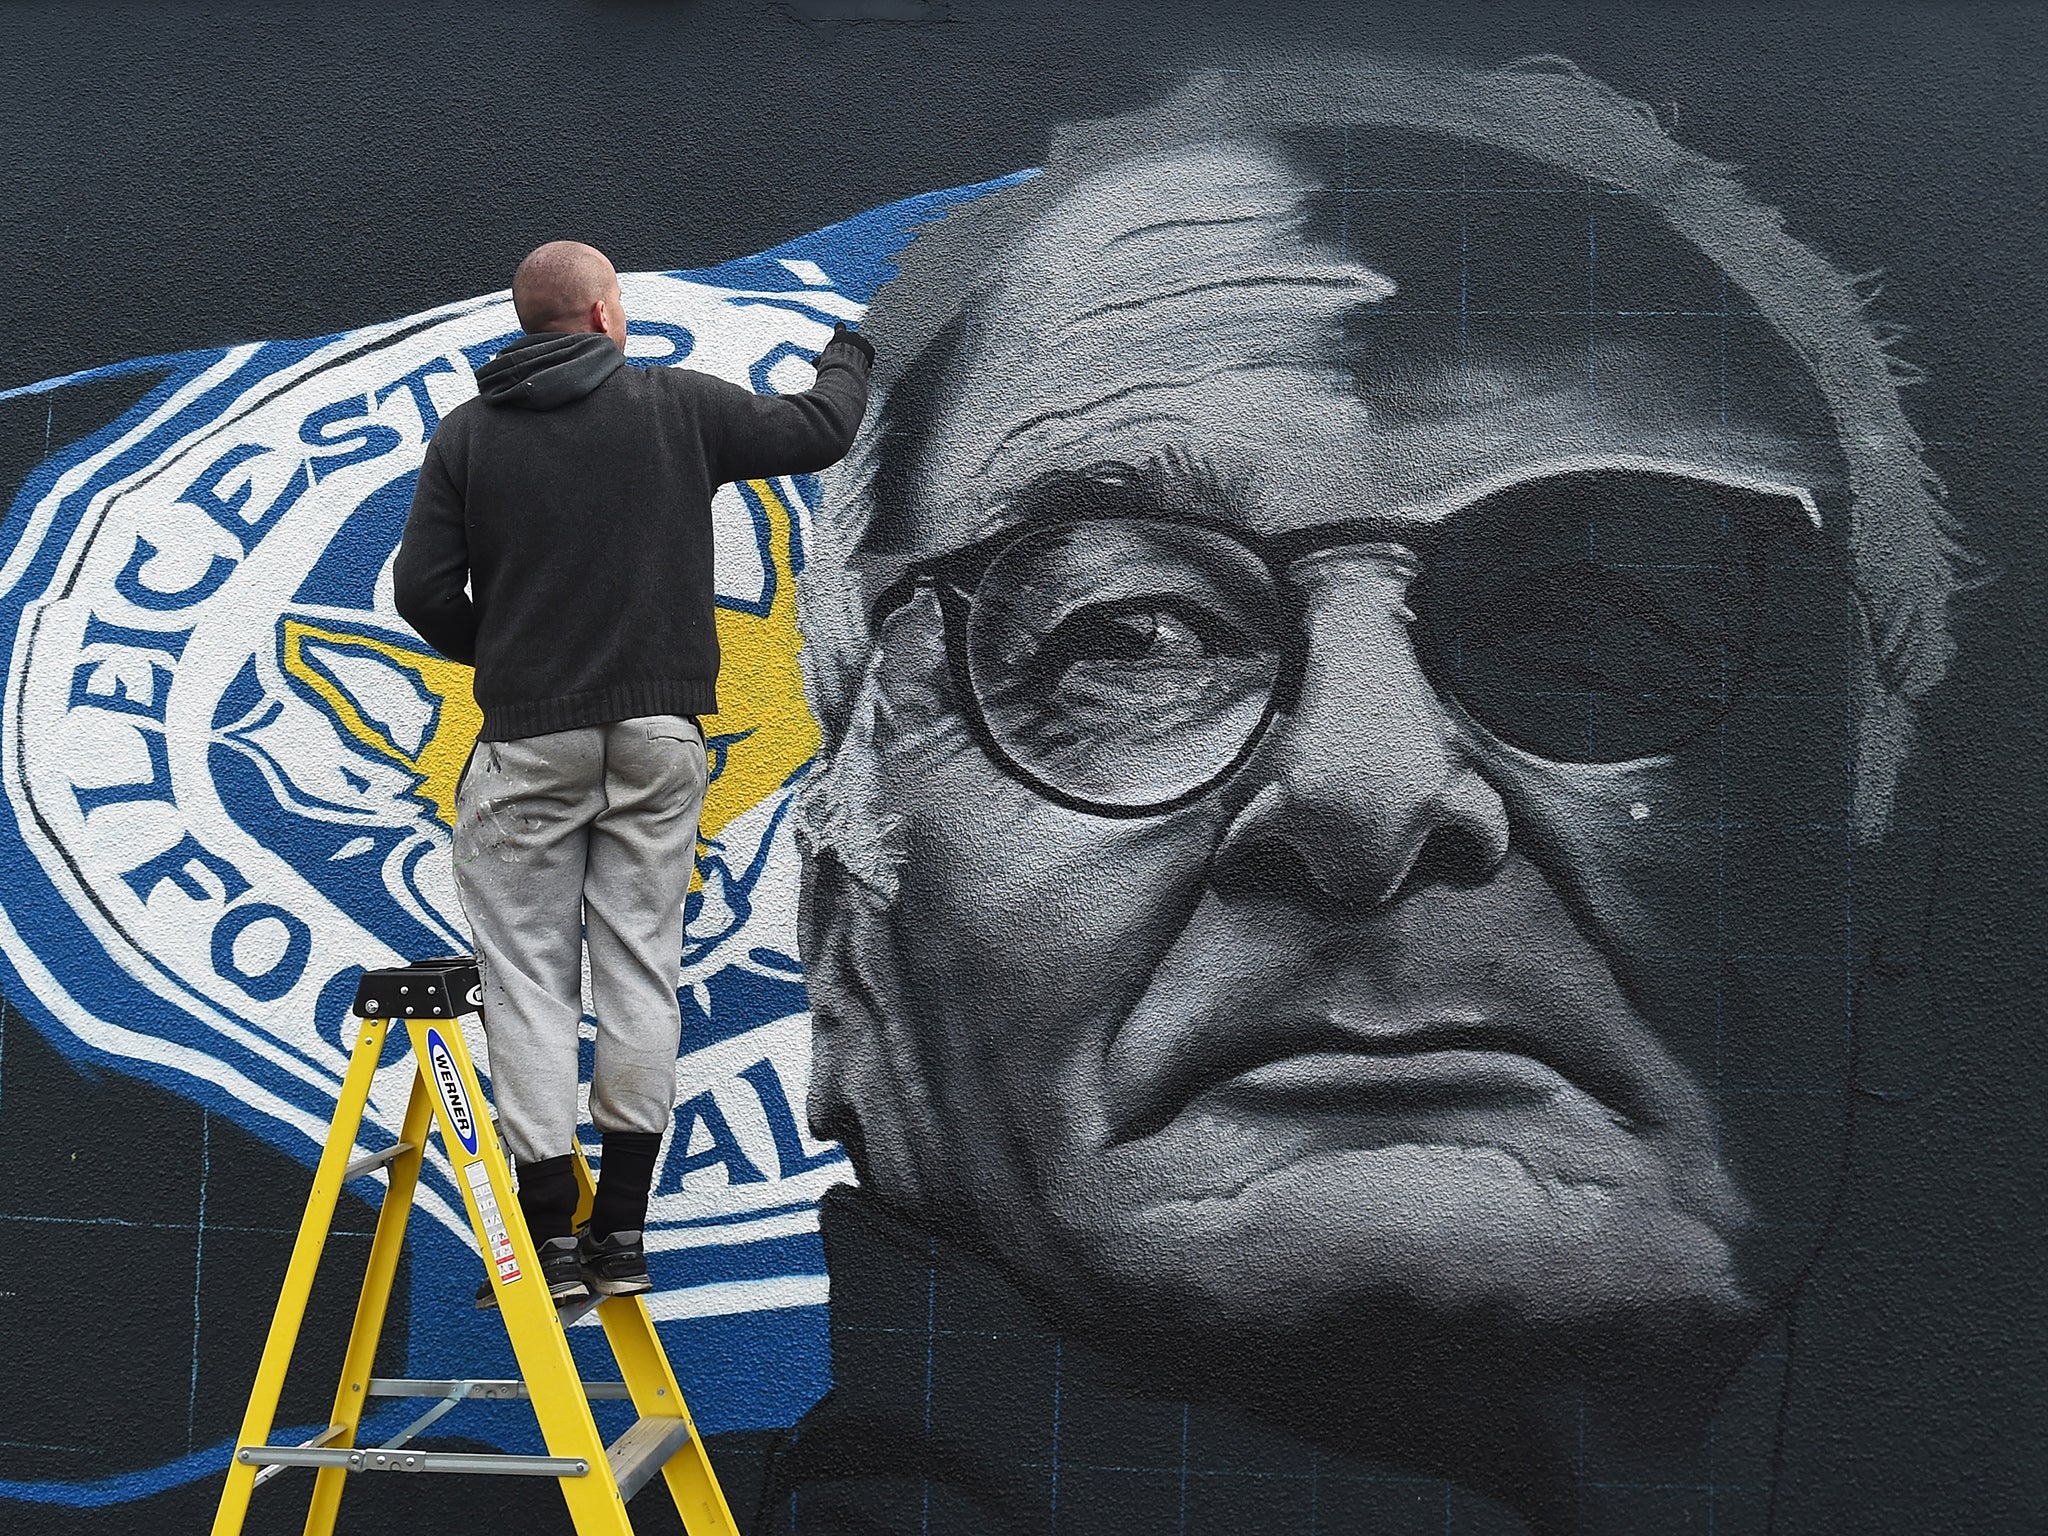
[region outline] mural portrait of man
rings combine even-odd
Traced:
[[[1694,1456],[1727,1381],[1782,1316],[1822,1233],[1840,1170],[1850,1056],[1843,995],[1877,933],[1849,922],[1857,863],[1883,844],[1918,699],[1943,673],[1960,559],[1855,289],[1723,171],[1677,146],[1645,112],[1557,60],[1483,73],[1355,60],[1203,81],[1154,109],[1064,132],[1042,176],[962,208],[915,241],[867,317],[895,380],[860,461],[829,484],[804,610],[827,761],[807,800],[805,953],[815,1024],[812,1129],[847,1143],[861,1186],[827,1197],[837,1390],[800,1428],[785,1471],[799,1529],[1033,1529],[1048,1513],[1043,1446],[901,1435],[946,1370],[976,1376],[996,1418],[1071,1334],[1133,1398],[1234,1405],[1322,1450],[1454,1479],[1549,1529],[1591,1529],[1580,1485],[1589,1447],[1636,1470]],[[1043,1332],[935,1359],[917,1331],[940,1304],[964,1318],[1014,1290]],[[1063,1529],[1141,1529],[1149,1489],[1089,1500],[1071,1479]],[[871,1361],[861,1333],[895,1327],[917,1346]],[[1128,1452],[1146,1436],[1124,1422],[1097,1434]]]

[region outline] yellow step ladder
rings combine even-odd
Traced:
[[[292,1466],[317,1468],[305,1531],[311,1536],[331,1533],[348,1474],[377,1471],[476,1473],[556,1477],[578,1536],[632,1536],[626,1501],[658,1473],[665,1479],[689,1536],[739,1536],[642,1296],[595,1299],[558,1310],[551,1301],[465,1041],[461,1019],[480,1012],[481,982],[473,960],[455,956],[365,974],[354,1003],[358,1034],[282,1288],[212,1530],[214,1536],[238,1536],[256,1486]],[[436,1121],[521,1372],[518,1381],[378,1379],[370,1374],[432,1121]],[[300,1446],[266,1444],[342,1186],[378,1167],[389,1167],[388,1184],[369,1255],[328,1429]],[[408,1450],[412,1440],[465,1400],[529,1399],[546,1445],[545,1457]],[[402,1022],[418,1066],[398,1141],[378,1152],[356,1157],[356,1141],[389,1028]],[[594,1307],[624,1379],[611,1384],[581,1381],[564,1329]],[[437,1399],[398,1435],[373,1448],[354,1443],[367,1400],[392,1396]],[[607,1447],[588,1406],[592,1397],[631,1398],[638,1422]],[[594,1186],[579,1148],[580,1223],[588,1217]]]

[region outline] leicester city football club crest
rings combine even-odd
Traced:
[[[441,418],[476,391],[472,371],[519,332],[505,292],[325,338],[244,345],[156,360],[164,381],[122,419],[40,467],[7,519],[0,615],[12,651],[0,721],[4,895],[0,940],[8,994],[71,1056],[142,1076],[230,1118],[309,1165],[316,1159],[348,1059],[348,1009],[361,971],[470,947],[449,864],[455,787],[480,722],[467,669],[437,656],[396,616],[390,571],[427,441]],[[759,1366],[692,1389],[706,1429],[787,1424],[826,1386],[818,1197],[851,1172],[842,1152],[803,1129],[810,1030],[795,939],[796,857],[788,826],[791,797],[820,740],[801,688],[795,585],[818,489],[801,476],[726,487],[715,501],[722,713],[704,720],[713,770],[688,913],[677,1109],[649,1211],[650,1309],[677,1346]],[[914,228],[981,187],[912,198],[713,271],[625,274],[630,364],[693,367],[766,393],[803,390],[834,322],[856,322]],[[413,1247],[411,1375],[471,1375],[502,1340],[461,1305],[479,1269],[460,1199],[437,1147],[423,1176]],[[395,1139],[415,1065],[392,1050],[371,1098],[363,1149]]]

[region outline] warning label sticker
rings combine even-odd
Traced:
[[[480,1160],[469,1164],[464,1173],[474,1196],[489,1248],[487,1260],[495,1267],[500,1283],[511,1283],[522,1276],[485,1164]]]

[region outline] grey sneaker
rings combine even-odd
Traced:
[[[617,1231],[595,1240],[586,1226],[580,1230],[576,1245],[576,1255],[584,1282],[590,1293],[601,1296],[620,1296],[644,1293],[654,1289],[646,1264],[642,1230]]]
[[[538,1244],[541,1278],[548,1288],[552,1299],[558,1308],[587,1299],[592,1292],[586,1286],[580,1266],[577,1239],[572,1236],[546,1240]],[[494,1309],[497,1303],[493,1285],[487,1278],[475,1291],[476,1310]]]

